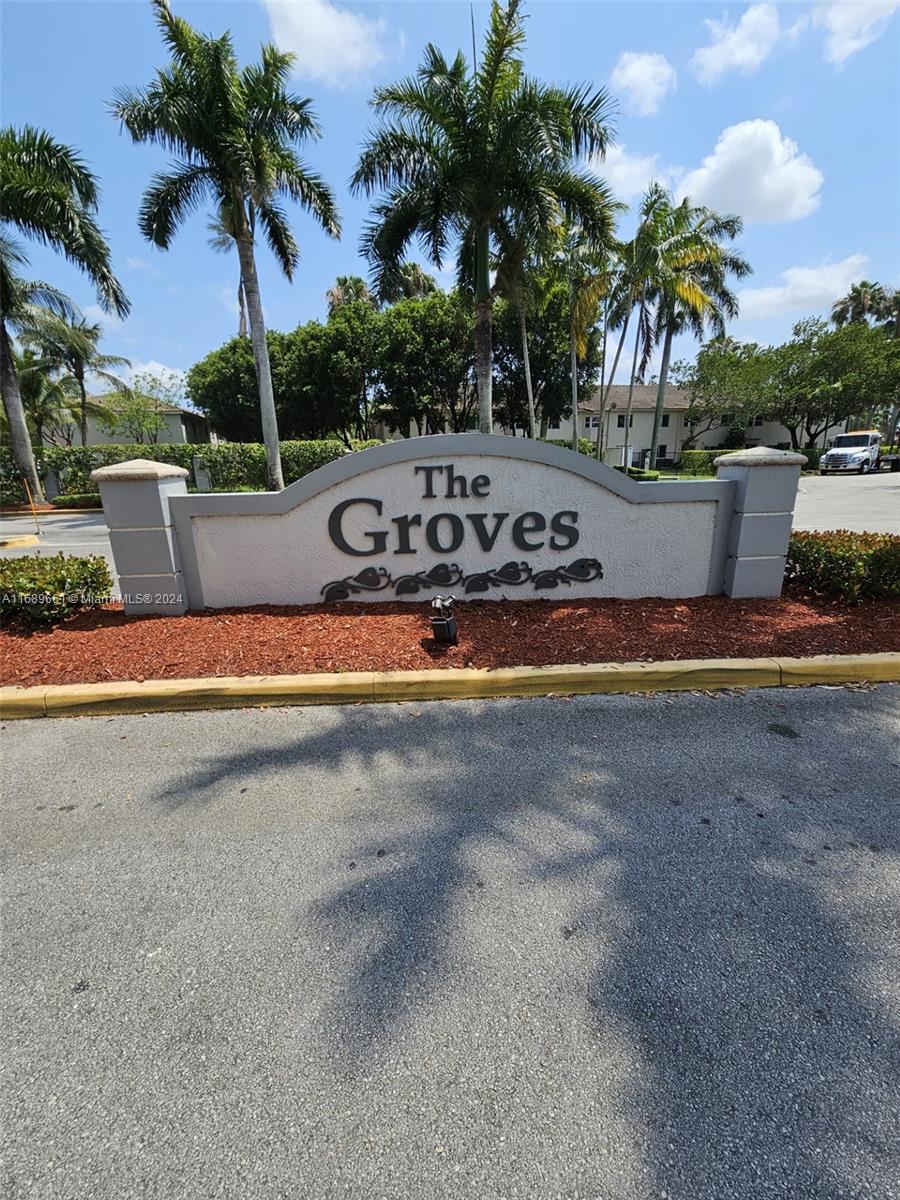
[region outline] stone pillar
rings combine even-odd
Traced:
[[[735,504],[729,541],[725,575],[725,593],[734,598],[777,597],[781,594],[786,557],[793,519],[793,512],[801,466],[807,462],[805,455],[761,447],[754,448],[716,457],[717,478],[736,481]]]
[[[178,466],[139,459],[99,468],[90,477],[98,483],[125,610],[127,614],[150,613],[181,614],[187,610],[187,598],[169,505],[171,496],[185,495],[187,471]]]

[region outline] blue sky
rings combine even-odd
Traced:
[[[733,327],[736,337],[780,341],[799,317],[822,312],[860,276],[898,285],[898,2],[768,4],[565,2],[528,3],[527,69],[541,79],[607,84],[619,101],[615,148],[597,168],[631,204],[652,176],[722,211],[738,211],[747,222],[739,245],[755,269],[742,288],[742,317]],[[115,266],[131,297],[134,312],[124,323],[107,320],[106,350],[181,371],[236,333],[237,259],[208,248],[204,214],[185,224],[168,253],[158,252],[141,238],[135,221],[143,187],[166,156],[153,148],[131,145],[104,107],[118,85],[143,85],[165,58],[149,5],[141,0],[2,0],[2,121],[37,124],[80,150],[103,184],[101,222],[110,239]],[[279,276],[264,245],[258,255],[265,310],[270,327],[284,329],[324,314],[324,293],[339,273],[367,273],[357,247],[368,204],[346,189],[370,115],[368,101],[373,85],[412,71],[429,39],[449,53],[471,47],[469,3],[330,3],[326,0],[210,0],[204,3],[174,1],[177,12],[210,33],[230,28],[243,62],[267,39],[297,53],[295,90],[313,98],[325,135],[306,149],[306,159],[330,182],[340,201],[344,232],[339,244],[325,237],[305,214],[294,212],[294,228],[304,256],[293,285]],[[32,273],[65,288],[89,314],[100,316],[87,281],[50,252],[31,246]],[[475,4],[476,30],[483,31],[489,6]],[[690,355],[694,345],[685,341],[676,351]]]

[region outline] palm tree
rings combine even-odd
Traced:
[[[433,276],[424,271],[420,264],[412,262],[406,262],[401,265],[393,285],[383,297],[389,302],[395,302],[402,299],[419,298],[435,293],[439,290],[437,282]]]
[[[461,51],[449,64],[438,49],[429,43],[416,76],[376,90],[372,103],[382,122],[367,140],[352,180],[354,191],[383,192],[362,240],[380,293],[385,295],[395,283],[408,243],[417,238],[432,262],[440,268],[452,245],[458,248],[459,266],[474,261],[475,347],[480,430],[492,432],[492,292],[489,274],[499,221],[518,222],[535,243],[564,216],[599,241],[607,239],[612,223],[610,193],[594,176],[574,165],[577,156],[602,153],[610,142],[610,99],[604,88],[546,86],[527,77],[521,56],[524,34],[520,0],[493,1],[483,56],[470,72]]]
[[[23,405],[28,419],[34,430],[38,447],[45,444],[45,432],[62,435],[64,431],[74,430],[78,419],[78,398],[70,380],[53,379],[34,350],[26,349],[16,356],[16,368]]]
[[[82,317],[71,323],[51,313],[43,313],[21,335],[22,344],[38,353],[41,370],[58,373],[59,380],[66,388],[75,392],[79,399],[79,425],[81,446],[87,445],[87,421],[91,406],[87,392],[87,378],[101,382],[117,391],[130,394],[128,384],[115,372],[115,368],[129,368],[129,360],[120,356],[102,353],[99,348],[103,327]]]
[[[15,461],[35,498],[43,497],[21,399],[9,331],[35,304],[48,303],[59,312],[71,311],[71,302],[45,283],[26,283],[17,273],[28,261],[8,227],[25,237],[50,246],[87,274],[94,286],[102,308],[125,317],[130,304],[111,268],[108,244],[95,219],[98,203],[98,183],[74,149],[54,141],[48,133],[29,126],[19,130],[7,126],[0,131],[0,220],[3,224],[0,243],[0,385]]]
[[[358,276],[344,276],[338,276],[335,283],[326,293],[326,299],[329,317],[339,308],[348,303],[359,302],[374,304],[374,299],[364,279]]]
[[[577,370],[579,359],[587,353],[588,341],[599,318],[603,319],[603,355],[605,360],[606,340],[606,311],[613,275],[612,263],[614,248],[612,237],[607,244],[597,244],[585,238],[582,229],[569,230],[563,255],[564,268],[568,279],[570,299],[570,369],[572,404],[572,449],[577,452],[579,447]],[[600,427],[605,404],[601,378],[601,400]],[[598,431],[596,453],[599,458],[600,435]]]
[[[832,308],[831,319],[838,328],[849,323],[863,322],[871,318],[882,319],[888,300],[885,290],[881,284],[871,282],[867,280],[852,285],[847,295],[836,301]]]
[[[168,0],[151,0],[171,61],[145,90],[120,89],[111,108],[136,143],[159,144],[176,157],[169,171],[154,176],[142,202],[138,225],[146,238],[164,250],[169,247],[180,223],[208,197],[220,212],[226,204],[233,222],[256,367],[270,490],[283,488],[279,440],[263,312],[255,260],[255,225],[260,227],[285,277],[292,279],[300,256],[282,201],[293,201],[312,214],[329,236],[339,237],[339,220],[332,192],[299,158],[295,148],[306,139],[321,136],[309,100],[288,92],[286,83],[294,57],[265,44],[259,63],[239,68],[229,32],[216,39],[202,34],[172,12]]]
[[[716,337],[724,337],[726,319],[734,319],[739,313],[738,299],[728,286],[728,277],[742,278],[751,273],[751,267],[743,257],[721,244],[738,237],[744,224],[737,215],[721,215],[705,207],[691,205],[687,197],[681,203],[671,208],[668,236],[670,247],[681,247],[675,256],[670,255],[666,264],[672,271],[663,270],[651,288],[651,299],[656,301],[656,310],[652,338],[654,345],[663,342],[649,461],[650,469],[655,468],[674,336],[687,330],[700,340],[707,334]],[[682,285],[692,280],[699,289],[694,293]]]

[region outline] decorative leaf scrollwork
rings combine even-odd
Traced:
[[[384,567],[375,568],[370,567],[364,569],[356,575],[326,584],[322,589],[322,594],[325,602],[335,602],[349,599],[351,595],[357,595],[365,591],[379,591],[389,587],[393,582],[389,573]]]
[[[544,590],[558,587],[562,583],[569,585],[573,582],[591,582],[595,579],[603,577],[602,565],[595,559],[580,559],[567,566],[541,570],[535,573],[533,577],[534,590]]]
[[[401,576],[394,581],[395,595],[413,595],[424,589],[440,587],[453,587],[462,581],[463,575],[461,568],[456,564],[449,564],[441,563],[427,571]]]
[[[497,568],[465,575],[457,563],[440,563],[425,571],[392,578],[386,568],[366,568],[357,574],[326,584],[322,591],[325,602],[341,601],[364,592],[379,591],[393,587],[396,596],[412,596],[424,590],[461,586],[466,595],[485,594],[493,588],[519,586],[531,582],[535,590],[547,590],[574,583],[586,583],[603,578],[603,569],[598,559],[582,558],[568,565],[535,570],[525,562],[508,562]]]
[[[513,561],[505,564],[499,568],[466,576],[463,582],[465,594],[478,594],[488,592],[492,587],[509,586],[518,586],[528,581],[532,576],[531,568],[526,563]]]

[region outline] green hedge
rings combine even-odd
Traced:
[[[0,625],[25,627],[52,624],[84,608],[91,607],[110,598],[113,582],[105,559],[97,556],[66,556],[60,553],[52,556],[32,555],[0,560]]]
[[[712,449],[694,449],[681,451],[679,462],[679,470],[684,473],[693,474],[709,474],[713,475],[717,472],[714,463],[715,459],[723,454],[736,453],[736,450],[724,448],[716,448]]]
[[[798,452],[807,457],[807,463],[802,469],[808,471],[814,471],[818,469],[820,458],[825,452],[822,448],[816,447],[804,447]]]
[[[797,531],[792,534],[787,557],[785,577],[787,582],[808,593],[855,602],[872,599],[900,600],[900,536],[839,530],[822,532]]]
[[[102,509],[102,502],[99,492],[66,494],[55,497],[51,502],[54,507],[65,509],[93,508]]]
[[[90,477],[91,472],[100,467],[136,458],[142,458],[182,467],[189,472],[189,485],[194,485],[193,459],[196,454],[207,465],[214,490],[248,489],[265,490],[267,485],[265,449],[261,444],[245,443],[196,444],[148,444],[99,445],[84,447],[43,447],[36,456],[39,472],[55,471],[59,477],[62,495],[85,495],[96,491],[96,486]],[[319,467],[344,455],[348,448],[337,438],[314,441],[283,441],[281,447],[285,483],[293,482]],[[18,503],[25,498],[9,447],[0,447],[0,503]],[[359,450],[380,444],[377,440],[352,441],[353,450]]]

